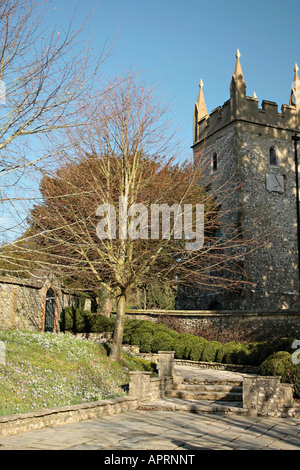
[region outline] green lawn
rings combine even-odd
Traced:
[[[49,408],[86,402],[126,395],[121,385],[129,384],[129,370],[143,369],[150,366],[142,361],[136,360],[127,355],[123,355],[121,363],[113,363],[108,359],[106,350],[102,345],[85,339],[80,339],[70,334],[37,333],[17,331],[0,331],[0,340],[5,347],[5,363],[0,365],[0,416],[31,411],[43,408]]]

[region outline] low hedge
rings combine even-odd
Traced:
[[[290,353],[286,351],[280,351],[273,354],[263,361],[260,367],[260,371],[262,375],[267,376],[281,376],[283,382],[290,382],[290,376],[293,365]]]
[[[141,353],[155,353],[161,350],[174,350],[175,343],[179,335],[176,331],[168,329],[165,325],[161,324],[157,325],[148,320],[138,320],[133,319],[125,321],[123,339],[124,344],[138,345]]]
[[[175,358],[181,359],[192,360],[196,361],[200,359],[202,351],[204,347],[205,340],[201,337],[199,337],[185,333],[179,335],[176,341],[174,346]]]
[[[290,352],[286,351],[279,351],[274,354],[270,356],[261,364],[260,368],[260,372],[262,375],[277,376],[281,376],[281,381],[284,383],[288,383],[293,384],[294,388],[294,393],[295,397],[300,397],[300,364],[294,364],[292,360],[292,356]]]
[[[70,306],[63,309],[60,316],[60,330],[64,332],[69,331],[73,333],[88,333],[109,332],[113,332],[115,322],[113,318],[109,318],[99,314],[95,314],[88,311],[83,311],[74,307]]]
[[[202,337],[196,336],[186,333],[180,334],[163,324],[157,324],[149,320],[126,319],[124,326],[123,344],[138,345],[141,352],[147,353],[156,352],[159,350],[175,350],[175,358],[197,361],[259,366],[268,358],[279,351],[285,351],[291,354],[293,338],[282,338],[272,341],[245,343],[241,343],[233,341],[222,344],[217,341],[209,341]],[[72,331],[73,333],[94,332],[112,332],[114,329],[115,321],[114,317],[107,318],[102,315],[80,310],[73,307],[67,307],[62,310],[60,325],[62,331]]]
[[[193,361],[203,361],[202,356],[209,343],[205,338],[201,337],[193,337],[197,339],[193,342],[191,343],[191,347],[190,347],[188,359],[192,360]]]
[[[238,354],[241,350],[242,348],[242,344],[234,341],[230,342],[228,342],[223,345],[222,346],[218,351],[217,355],[216,356],[216,362],[230,364],[237,364],[238,362]]]
[[[293,365],[293,366],[290,373],[290,383],[292,383],[294,387],[294,392],[296,397],[299,398],[300,398],[300,366],[299,364],[297,365]]]
[[[151,352],[152,345],[152,340],[155,329],[155,325],[150,321],[146,321],[143,323],[138,320],[130,320],[125,323],[124,328],[123,339],[123,343],[128,344],[134,345],[138,345],[141,352]]]
[[[222,347],[222,344],[218,341],[208,341],[204,348],[202,352],[201,359],[201,361],[206,362],[216,362],[216,358],[219,352]]]
[[[243,365],[248,365],[259,366],[264,359],[273,352],[274,352],[271,346],[269,353],[265,352],[268,350],[260,343],[253,342],[255,343],[248,343],[242,344],[237,354],[237,363]]]
[[[160,331],[156,331],[152,338],[151,347],[151,352],[156,353],[159,351],[173,351],[174,349],[175,344],[176,340],[174,336],[169,334],[167,333],[169,332]]]

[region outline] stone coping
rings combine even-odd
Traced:
[[[3,284],[13,284],[17,285],[26,286],[33,288],[39,289],[42,288],[45,283],[46,279],[42,280],[38,279],[15,278],[10,276],[0,276],[0,283]]]
[[[204,316],[215,316],[219,317],[221,316],[252,317],[250,316],[259,317],[265,317],[277,315],[292,316],[300,316],[300,310],[285,310],[267,311],[245,310],[163,310],[131,309],[126,309],[125,314],[129,316],[141,315],[148,316],[185,316],[189,317]],[[113,309],[112,314],[116,313]]]
[[[31,412],[20,414],[16,414],[0,417],[0,436],[6,436],[13,435],[32,430],[41,429],[45,427],[54,426],[67,423],[76,422],[83,420],[97,418],[101,416],[114,414],[137,409],[139,405],[139,400],[134,397],[130,397],[126,396],[117,398],[66,406],[49,409],[43,409]]]

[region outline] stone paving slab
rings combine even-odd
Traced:
[[[227,380],[242,381],[243,377],[251,375],[251,374],[223,370],[213,369],[203,369],[195,367],[184,366],[180,366],[176,365],[175,368],[175,373],[178,378],[187,378],[191,379],[194,378],[198,378],[210,380]]]
[[[150,402],[141,403],[138,408],[141,410],[156,411],[162,410],[165,411],[184,412],[183,411],[195,413],[217,413],[225,415],[226,414],[248,414],[247,410],[243,408],[241,402],[214,401],[210,400],[199,400],[176,398],[165,398],[158,400],[154,400]]]
[[[300,420],[238,416],[224,416],[207,414],[177,413],[166,411],[158,411],[150,412],[137,410],[74,423],[66,424],[34,431],[25,432],[18,435],[0,438],[0,450],[93,450],[114,451],[163,450],[173,452],[192,450],[300,450]]]

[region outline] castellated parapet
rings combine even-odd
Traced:
[[[270,311],[295,310],[299,309],[299,252],[300,228],[297,219],[298,204],[295,159],[295,143],[291,137],[300,132],[300,84],[297,65],[288,104],[283,104],[279,112],[277,103],[263,100],[260,108],[255,92],[252,97],[246,96],[246,86],[240,62],[239,50],[236,55],[236,62],[230,85],[230,99],[208,114],[203,92],[203,83],[201,79],[198,98],[194,109],[193,132],[193,146],[194,162],[204,153],[208,166],[210,175],[213,175],[212,189],[223,185],[227,180],[234,178],[238,189],[228,200],[221,202],[227,211],[230,206],[231,222],[240,226],[241,233],[255,238],[265,231],[270,234],[268,243],[253,251],[249,246],[242,265],[249,283],[237,292],[202,290],[190,295],[182,296],[176,307],[180,309],[220,309]]]
[[[291,133],[299,132],[299,120],[300,116],[295,106],[289,105],[281,105],[281,112],[278,112],[278,104],[274,102],[263,100],[261,109],[257,98],[249,97],[245,97],[242,109],[238,116],[236,111],[235,104],[232,100],[226,101],[223,105],[215,109],[208,115],[198,121],[194,130],[194,145],[203,144],[207,138],[212,136],[224,129],[229,125],[236,121],[247,125],[252,131],[267,133],[276,137],[284,137],[286,132]]]

